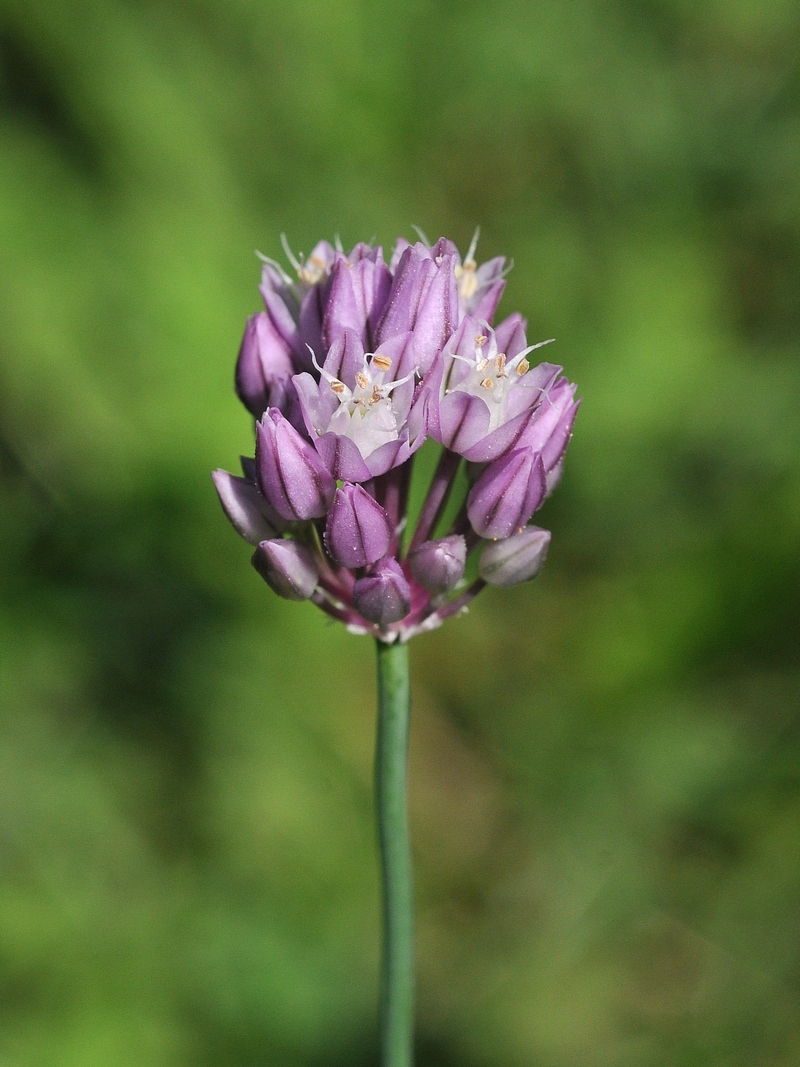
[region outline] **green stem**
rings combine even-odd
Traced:
[[[398,642],[390,646],[377,640],[378,706],[378,722],[375,773],[376,804],[382,875],[383,919],[383,951],[381,981],[381,1016],[380,1021],[381,1067],[411,1067],[413,1059],[414,971],[414,929],[412,876],[407,811],[407,763],[410,709],[410,683],[407,646]]]

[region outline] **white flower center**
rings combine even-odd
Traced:
[[[453,353],[452,359],[469,365],[468,375],[451,387],[448,380],[452,377],[453,363],[445,380],[444,394],[461,391],[483,398],[489,408],[490,418],[488,432],[492,432],[508,420],[508,401],[511,390],[520,385],[530,366],[526,355],[550,341],[530,346],[509,360],[504,353],[498,352],[494,332],[487,325],[486,332],[474,337],[474,359]]]
[[[339,403],[323,432],[334,432],[352,439],[365,459],[376,449],[387,442],[398,440],[401,429],[394,408],[391,393],[398,386],[409,380],[413,376],[413,372],[401,380],[385,382],[385,376],[392,368],[392,360],[386,355],[378,354],[365,354],[363,368],[355,374],[355,387],[351,389],[324,369],[318,367],[322,378],[326,380]]]

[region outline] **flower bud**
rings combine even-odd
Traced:
[[[285,599],[300,601],[309,599],[313,593],[319,578],[318,569],[311,552],[306,546],[294,540],[278,539],[270,539],[261,541],[252,557],[252,564],[274,592]]]
[[[263,312],[250,316],[247,322],[238,357],[235,374],[235,386],[237,394],[248,410],[259,419],[271,402],[270,395],[275,383],[284,379],[288,381],[293,372],[293,368],[288,345],[275,329],[268,315]]]
[[[529,526],[520,532],[502,540],[490,542],[484,548],[480,557],[479,570],[480,577],[489,584],[498,587],[509,587],[533,579],[540,573],[545,561],[551,537],[550,532],[534,526]]]
[[[219,468],[211,474],[223,509],[231,524],[240,536],[253,545],[257,545],[263,540],[275,537],[281,524],[276,515],[270,513],[270,509],[255,484],[245,478],[236,477]]]
[[[259,484],[267,501],[279,515],[288,520],[306,521],[326,514],[334,495],[335,481],[315,451],[276,409],[270,408],[257,426],[256,460]]]
[[[408,560],[414,578],[425,590],[435,596],[442,595],[452,590],[463,577],[466,561],[466,541],[460,534],[425,542],[409,554]]]
[[[506,538],[525,525],[544,499],[546,491],[545,474],[541,455],[528,449],[518,449],[489,464],[482,473],[470,491],[467,500],[467,509],[469,520],[473,528],[480,536],[493,539]]]
[[[394,559],[383,559],[374,567],[369,575],[356,581],[353,588],[353,604],[364,619],[382,626],[401,620],[409,612],[411,599],[411,590],[399,564]]]
[[[329,554],[335,563],[350,569],[367,566],[381,559],[388,551],[392,540],[393,532],[391,521],[385,510],[359,484],[345,483],[341,489],[337,489],[328,516],[325,533],[325,544]]]

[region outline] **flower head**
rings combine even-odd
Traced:
[[[524,320],[515,313],[493,327],[492,319],[505,284],[505,258],[498,257],[477,265],[477,231],[464,258],[449,240],[398,242],[387,265],[380,248],[358,243],[347,255],[339,243],[319,242],[306,259],[283,247],[294,274],[265,258],[260,286],[266,309],[248,319],[236,367],[236,391],[257,422],[255,460],[243,460],[243,478],[217,471],[213,477],[225,513],[238,533],[256,547],[253,565],[277,594],[292,600],[308,599],[357,633],[369,633],[384,641],[407,640],[461,611],[484,585],[507,586],[533,578],[543,565],[551,535],[527,523],[559,480],[579,401],[558,365],[535,362],[531,354],[549,341],[527,345]],[[412,461],[427,436],[444,449],[412,535],[404,542]],[[439,529],[462,460],[467,460],[470,486],[451,528]],[[478,578],[467,585],[470,554],[479,550]]]

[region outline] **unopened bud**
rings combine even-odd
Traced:
[[[409,554],[408,560],[414,578],[425,590],[435,596],[442,595],[452,590],[463,577],[466,561],[466,545],[464,537],[459,534],[426,542]]]
[[[384,509],[358,484],[345,483],[342,488],[336,490],[326,525],[325,542],[329,555],[338,564],[351,569],[370,565],[383,557],[389,549],[393,533],[390,518]]]
[[[480,557],[479,568],[480,577],[489,584],[498,587],[509,587],[535,578],[540,572],[545,562],[551,537],[550,532],[534,526],[530,526],[506,539],[490,542],[485,546]]]
[[[367,576],[356,581],[353,588],[353,604],[364,619],[382,626],[401,620],[410,610],[411,590],[399,564],[394,559],[384,559],[379,562]]]
[[[251,561],[255,568],[275,593],[286,599],[300,601],[310,599],[319,579],[318,569],[311,552],[306,546],[297,541],[285,539],[271,539],[262,541],[256,549]]]

